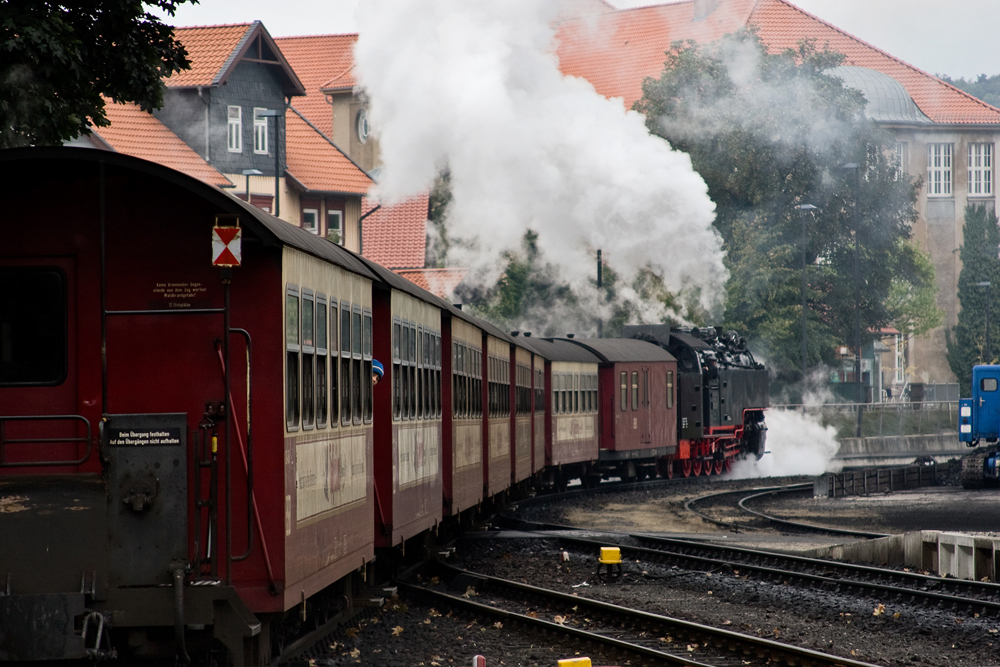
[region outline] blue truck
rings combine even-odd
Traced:
[[[987,485],[994,486],[1000,484],[1000,393],[1000,365],[980,365],[974,367],[972,373],[972,397],[959,400],[959,440],[977,449],[962,459],[962,486],[968,489],[982,488]],[[987,446],[979,448],[982,443]]]

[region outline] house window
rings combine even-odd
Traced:
[[[301,227],[306,230],[314,234],[318,234],[318,221],[319,213],[317,209],[303,209],[302,216]]]
[[[909,147],[907,142],[896,142],[895,146],[894,163],[896,171],[896,178],[898,179],[901,175],[906,174],[909,160]]]
[[[268,154],[268,128],[267,117],[261,115],[267,110],[264,108],[254,108],[254,152],[257,154]]]
[[[344,241],[342,225],[343,223],[343,212],[339,210],[328,210],[327,215],[327,239],[342,246]]]
[[[929,196],[952,196],[952,144],[948,143],[927,144],[927,184]]]
[[[242,152],[242,108],[239,106],[228,106],[228,151],[238,153]]]
[[[992,195],[992,143],[969,143],[968,148],[968,195]]]

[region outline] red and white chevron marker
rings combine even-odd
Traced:
[[[473,667],[486,667],[486,658],[481,655],[477,655],[473,657]]]
[[[241,265],[241,227],[225,227],[215,226],[212,231],[212,262],[214,266],[229,267]]]

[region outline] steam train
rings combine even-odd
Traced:
[[[763,455],[768,376],[737,335],[712,329],[627,328],[625,339],[543,338],[507,333],[426,292],[398,275],[190,177],[139,159],[102,151],[62,148],[0,151],[0,177],[8,186],[8,212],[0,229],[0,587],[0,662],[168,655],[182,664],[203,655],[224,654],[231,665],[263,665],[304,627],[325,623],[359,606],[376,568],[418,551],[432,531],[470,521],[486,507],[535,486],[563,487],[572,478],[591,485],[609,476],[721,474],[738,458]],[[386,377],[372,388],[372,360],[382,360]]]

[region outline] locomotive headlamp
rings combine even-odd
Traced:
[[[969,406],[964,406],[960,408],[960,416],[963,417],[971,417],[971,407]]]

